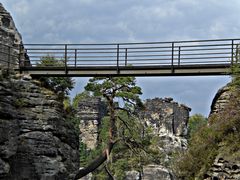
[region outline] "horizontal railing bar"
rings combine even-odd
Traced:
[[[219,53],[215,52],[217,53],[212,52],[210,53],[197,53],[183,54],[181,52],[181,56],[189,56],[194,55],[192,56],[201,55],[216,55],[219,54],[217,55],[223,54],[221,55],[226,54],[224,55],[230,54],[231,56],[231,52],[220,53],[219,51]]]
[[[190,56],[207,55],[214,55],[219,54],[217,55],[224,54],[231,54],[231,52],[219,53],[221,52],[210,52],[208,53],[191,53],[185,54],[187,53],[183,54],[181,52],[181,56]],[[129,58],[134,57],[151,57],[172,56],[171,54],[148,54],[144,55],[130,55],[128,56]],[[118,56],[78,56],[78,58],[115,58]],[[43,56],[30,56],[28,57],[35,58],[43,58]],[[64,58],[61,56],[53,56],[56,58]],[[75,58],[75,56],[68,56],[68,58]],[[121,55],[118,57],[123,58],[126,56]],[[178,56],[178,54],[174,54],[174,56]]]
[[[227,57],[193,57],[185,58],[181,58],[181,60],[192,59],[216,59],[220,58],[223,59],[221,58],[229,59],[229,62],[231,57],[231,56]]]
[[[209,51],[209,50],[214,51],[214,50],[231,50],[232,49],[230,46],[229,48],[203,48],[203,49],[181,49],[181,51]],[[233,48],[233,49],[235,49]],[[176,51],[177,51],[177,50]]]
[[[184,45],[180,46],[181,48],[190,47],[204,47],[217,46],[217,47],[220,46],[232,46],[232,44],[204,44],[202,45],[186,45],[188,46]]]
[[[194,64],[192,63],[196,64],[194,63],[198,64],[203,63],[207,64],[220,63],[225,63],[227,62],[225,61],[213,61],[215,62],[209,61],[189,61],[187,62],[182,62],[182,64],[192,64],[190,63]],[[232,62],[230,62],[226,63],[229,64]]]
[[[37,53],[41,54],[48,53],[65,53],[64,49],[25,49],[29,52],[28,53]],[[181,49],[181,51],[192,51],[209,50],[225,50],[223,49],[227,50],[232,49],[231,47],[227,48],[211,48],[195,49]],[[104,52],[100,51],[82,51],[84,52],[80,51],[80,52],[78,51],[77,54],[86,53],[116,53],[116,51],[108,51]],[[165,50],[161,51],[157,50],[151,51],[131,51],[131,50],[127,48],[130,51],[127,53],[131,53],[148,52],[172,52],[172,50]],[[179,51],[175,48],[180,47],[193,47],[191,46],[179,46],[175,47],[174,51]],[[49,51],[52,50],[62,50],[62,52]],[[30,50],[38,50],[41,52],[35,51],[30,52],[28,51]],[[76,53],[73,51],[68,51],[68,53]],[[46,50],[46,52],[42,52],[42,50]],[[124,51],[120,51],[120,53],[124,53]],[[71,49],[72,50],[80,50],[78,49]],[[125,48],[122,49],[125,50]],[[234,49],[236,49],[236,48],[232,48]],[[67,49],[67,50],[71,50],[69,49]],[[149,48],[151,48],[150,46]]]
[[[89,46],[93,45],[91,46],[107,45],[105,46],[112,45],[130,45],[147,44],[161,44],[178,43],[185,43],[204,42],[213,42],[228,41],[232,41],[232,40],[236,41],[240,41],[240,39],[239,38],[235,38],[233,39],[215,39],[205,40],[207,39],[201,40],[193,40],[177,41],[171,41],[155,42],[145,42],[129,43],[98,43],[89,43],[73,44],[66,44],[62,43],[56,44],[38,44],[34,43],[32,44],[24,44],[24,46],[32,45],[33,46],[38,46],[42,45],[51,46],[61,46],[65,45],[74,46],[80,45]]]

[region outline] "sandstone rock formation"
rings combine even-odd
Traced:
[[[178,151],[182,151],[186,150],[187,146],[187,127],[189,116],[189,112],[191,109],[185,105],[181,105],[176,102],[174,102],[172,98],[163,98],[165,99],[158,98],[153,99],[148,99],[145,103],[145,111],[140,112],[140,117],[145,123],[147,127],[151,127],[155,135],[159,136],[159,144],[162,144],[159,147],[163,154],[162,164],[154,164],[148,165],[143,167],[143,171],[140,177],[135,178],[137,179],[150,180],[152,179],[171,180],[176,179],[172,172],[171,168],[169,165],[173,153]],[[127,176],[128,180],[130,178]]]
[[[0,65],[4,67],[8,65],[11,66],[15,66],[13,65],[17,64],[19,55],[20,47],[22,44],[22,38],[20,34],[15,26],[13,19],[10,14],[10,13],[6,11],[6,10],[0,2],[0,51],[2,52],[0,55]],[[10,64],[6,63],[10,60]],[[10,56],[9,57],[9,52],[12,55]]]
[[[101,122],[102,117],[106,115],[106,105],[102,102],[100,98],[96,98],[92,97],[90,98],[86,98],[81,100],[78,105],[78,109],[76,113],[76,117],[79,118],[80,122],[79,129],[80,127],[80,138],[82,142],[86,145],[88,149],[92,149],[96,148],[98,139],[99,126]]]
[[[145,104],[145,111],[141,114],[142,118],[146,124],[146,126],[150,126],[154,130],[154,134],[158,135],[160,138],[164,148],[162,150],[167,154],[168,154],[175,150],[185,150],[187,147],[187,127],[189,116],[189,112],[191,109],[185,105],[181,105],[176,102],[174,102],[172,98],[164,98],[166,99],[154,98],[156,99],[147,100]]]
[[[222,180],[228,179],[235,180],[239,180],[240,178],[240,160],[236,161],[231,161],[227,160],[223,157],[220,155],[218,155],[215,160],[212,166],[208,171],[209,172],[205,174],[204,179],[205,180],[213,180],[211,179]]]
[[[78,135],[72,130],[74,129],[63,117],[63,109],[62,104],[58,101],[58,97],[52,92],[44,88],[39,87],[37,82],[33,81],[28,78],[23,78],[21,79],[1,79],[0,84],[0,179],[7,180],[18,180],[22,179],[29,180],[37,179],[46,180],[56,179],[67,180],[71,179],[74,175],[79,166]]]
[[[226,148],[223,141],[221,145],[217,155],[211,167],[204,176],[204,180],[213,180],[211,179],[222,180],[228,179],[235,180],[239,180],[240,178],[240,161],[239,152],[236,156],[236,154],[228,154],[230,153],[225,151]],[[234,96],[235,92],[235,91],[239,91],[239,89],[232,90],[234,89],[228,84],[219,90],[215,96],[212,104],[211,109],[210,118],[212,115],[216,115],[224,110],[228,104],[231,100],[232,96]]]

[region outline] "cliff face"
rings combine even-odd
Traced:
[[[52,92],[44,88],[39,87],[37,82],[32,81],[27,77],[20,79],[2,79],[0,82],[0,179],[13,180],[26,179],[24,180],[40,179],[44,180],[59,179],[67,180],[72,178],[73,175],[79,166],[78,137],[74,132],[72,126],[67,123],[63,116],[63,109],[62,105],[58,100],[56,95]]]
[[[233,144],[239,141],[239,139],[233,139],[238,138],[239,134],[237,130],[239,127],[239,125],[235,123],[230,126],[232,130],[225,134],[225,138],[230,135],[231,139],[234,142],[227,146],[226,140],[222,139],[221,143],[219,143],[219,149],[214,161],[212,165],[209,169],[205,175],[205,180],[217,179],[221,180],[222,179],[232,179],[236,180],[240,179],[240,154],[239,149],[236,149],[236,147],[239,147],[239,143],[235,148]],[[220,89],[217,93],[213,101],[211,108],[210,119],[212,115],[213,116],[221,116],[222,118],[226,118],[221,113],[225,113],[227,114],[231,113],[230,118],[238,117],[237,122],[239,122],[240,112],[239,106],[240,102],[239,96],[240,94],[240,88],[233,89],[230,85],[226,85],[226,86]],[[227,121],[231,121],[228,116]],[[234,103],[234,106],[229,104]],[[231,151],[228,150],[231,149]]]

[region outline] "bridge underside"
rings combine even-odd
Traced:
[[[191,76],[214,75],[226,75],[230,74],[230,69],[229,71],[230,65],[228,64],[217,64],[219,65],[211,64],[205,64],[199,65],[198,65],[164,66],[128,66],[118,67],[114,66],[88,67],[66,67],[68,68],[62,67],[23,67],[20,71],[27,73],[33,76],[60,76],[79,77],[83,77],[106,76]]]

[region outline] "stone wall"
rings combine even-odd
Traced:
[[[78,169],[79,165],[78,135],[73,130],[74,128],[62,117],[64,116],[62,103],[58,102],[58,97],[52,92],[44,88],[39,87],[38,82],[31,81],[29,77],[25,77],[21,79],[11,79],[7,80],[3,79],[0,82],[0,179],[7,180],[20,180],[18,179],[31,180],[35,179],[48,180],[58,179],[65,180],[70,180]]]

